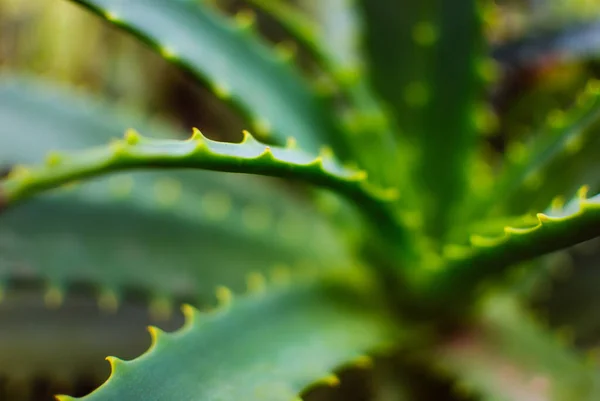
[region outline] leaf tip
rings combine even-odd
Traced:
[[[240,30],[247,30],[251,29],[255,26],[256,22],[256,16],[255,12],[250,9],[242,9],[236,13],[234,19],[237,26]]]
[[[63,161],[63,157],[60,153],[55,151],[52,151],[47,154],[45,159],[45,163],[47,167],[55,167],[60,165]]]
[[[163,45],[158,48],[159,52],[164,59],[169,60],[175,60],[178,58],[178,54],[173,47],[172,47],[168,45]]]
[[[331,387],[335,387],[339,386],[340,382],[340,380],[338,376],[334,374],[329,374],[329,375],[322,377],[319,381],[318,379],[318,383]]]
[[[125,131],[124,138],[126,144],[132,146],[136,145],[140,142],[141,138],[141,136],[139,132],[132,128],[130,128]]]
[[[232,97],[231,96],[231,91],[229,87],[225,83],[219,82],[214,82],[211,86],[213,92],[217,97],[218,98],[222,100],[227,100]]]
[[[108,356],[104,359],[109,363],[111,370],[111,375],[118,371],[118,370],[122,370],[125,366],[126,362],[123,360],[117,357],[112,356]]]
[[[165,337],[165,332],[156,326],[151,325],[146,327],[150,335],[151,339],[151,344],[149,350],[150,350],[154,349],[157,345],[160,340]]]
[[[367,355],[359,355],[352,363],[352,365],[358,368],[363,369],[371,369],[374,365],[374,363],[373,358]]]
[[[226,308],[230,306],[233,301],[233,294],[231,290],[227,287],[223,286],[218,286],[215,293],[217,298],[218,306],[221,308]]]
[[[323,168],[323,157],[320,155],[319,155],[308,164],[314,166],[322,170]]]
[[[185,327],[189,327],[193,325],[196,319],[196,317],[198,313],[196,309],[192,306],[191,305],[186,303],[181,306],[181,310],[183,315],[184,315],[184,321],[185,321],[184,325]]]
[[[113,11],[110,11],[108,10],[103,13],[104,18],[108,21],[113,23],[117,23],[121,21],[121,19],[119,15]]]
[[[191,141],[203,141],[205,138],[200,129],[193,127],[192,130],[192,134],[190,138],[188,139]]]
[[[577,192],[577,197],[579,201],[583,201],[587,200],[587,198],[590,188],[588,185],[584,185],[580,187]]]
[[[76,401],[76,398],[66,395],[55,395],[54,397],[56,401]]]
[[[537,213],[536,216],[538,220],[541,224],[547,223],[553,220],[552,219],[552,218],[546,214],[542,213]]]
[[[243,136],[241,141],[240,144],[254,144],[259,143],[253,135],[247,130],[243,130],[242,133]]]
[[[266,146],[264,149],[264,150],[259,156],[259,158],[269,160],[274,160],[276,159],[273,153],[273,151],[271,147],[270,146]]]

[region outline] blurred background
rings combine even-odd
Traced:
[[[63,0],[0,0],[0,70],[2,74],[22,74],[33,75],[101,97],[118,107],[143,114],[149,120],[166,122],[190,132],[191,127],[200,127],[207,136],[224,140],[235,140],[245,125],[237,114],[184,72],[172,65],[125,33],[106,24],[82,8]],[[567,108],[574,100],[574,96],[590,78],[600,78],[600,0],[496,0],[487,10],[486,19],[490,53],[495,63],[495,83],[489,90],[489,109],[485,119],[487,136],[482,139],[482,146],[492,164],[507,152],[511,153],[535,133],[533,128],[541,126],[551,111]],[[537,283],[540,289],[530,303],[556,327],[574,323],[575,315],[585,313],[580,309],[565,309],[563,300],[579,296],[575,305],[587,305],[587,314],[600,304],[600,295],[595,295],[595,283],[600,284],[600,273],[575,267],[595,265],[600,258],[598,242],[592,242],[548,261],[548,267],[556,270],[557,283]],[[308,400],[390,401],[403,399],[394,372],[408,372],[414,392],[423,400],[470,399],[467,395],[452,390],[447,382],[413,366],[407,367],[390,358],[379,362],[374,372],[343,371],[340,389],[317,389],[307,395]],[[97,385],[97,379],[86,377],[29,377],[22,380],[0,381],[0,400],[19,399],[50,400],[53,393],[67,392],[82,395]],[[125,305],[115,317],[100,316],[93,302],[78,300],[76,309],[99,326],[111,324],[110,319],[127,320],[141,332],[139,345],[128,350],[129,355],[117,355],[124,358],[137,355],[148,346],[149,338],[144,332],[145,322],[134,320],[136,305]],[[328,0],[296,0],[297,5],[307,11],[334,33],[343,30],[344,21],[329,13]],[[287,39],[282,29],[258,11],[259,28],[267,39],[276,44]],[[585,334],[575,340],[580,347],[594,347],[600,342],[600,318],[593,322],[586,320]],[[300,50],[299,60],[308,79],[319,79],[318,71]],[[248,6],[243,1],[221,0],[216,2],[224,11],[233,13]],[[69,313],[69,303],[59,311],[45,310],[43,303],[32,302],[31,307],[49,315],[48,319],[60,319],[60,313]],[[0,304],[0,325],[11,318],[10,304]],[[161,325],[167,329],[177,327],[181,321],[180,315]],[[580,277],[562,285],[558,278],[577,273]],[[554,286],[554,298],[544,298],[549,286]],[[0,342],[5,334],[0,326]],[[100,357],[99,366],[107,364]]]

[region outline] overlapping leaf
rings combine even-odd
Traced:
[[[421,204],[428,232],[436,237],[444,235],[454,217],[458,202],[464,194],[466,179],[476,143],[476,126],[474,118],[478,104],[483,79],[478,75],[482,46],[481,23],[476,1],[463,1],[455,4],[440,0],[399,2],[387,0],[362,0],[360,4],[366,19],[366,42],[374,85],[392,108],[398,118],[402,133],[416,143],[417,154],[413,174],[413,184],[419,188]]]
[[[265,137],[272,134],[274,140],[285,141],[285,135],[294,137],[305,148],[315,151],[324,143],[333,146],[346,158],[345,147],[340,141],[339,129],[331,116],[331,109],[304,85],[302,80],[289,64],[277,58],[276,53],[258,41],[251,31],[252,20],[242,13],[236,23],[220,15],[206,2],[195,2],[187,0],[122,1],[118,0],[73,0],[95,12],[109,21],[133,33],[159,51],[165,58],[182,66],[210,85],[218,96],[240,107],[248,116],[256,133]]]
[[[472,296],[476,285],[486,279],[497,277],[506,271],[509,266],[553,251],[559,250],[600,235],[600,194],[587,199],[587,188],[582,188],[577,196],[562,209],[537,214],[537,223],[523,228],[505,227],[497,234],[484,237],[476,235],[471,236],[469,245],[450,245],[445,248],[443,258],[430,267],[435,270],[427,281],[425,293],[429,303],[438,300],[447,303],[449,299],[466,301]]]
[[[203,302],[212,297],[213,287],[218,283],[238,289],[244,286],[246,274],[254,271],[266,273],[272,270],[326,268],[346,259],[343,248],[328,227],[306,208],[290,200],[288,196],[248,177],[214,176],[209,173],[183,172],[167,174],[147,172],[116,176],[64,189],[55,194],[41,197],[0,215],[0,283],[42,278],[49,286],[49,291],[59,291],[73,282],[94,283],[101,296],[114,304],[123,290],[140,291],[162,305],[175,298]],[[0,160],[7,164],[30,161],[53,149],[74,149],[105,142],[109,136],[117,136],[128,123],[111,109],[72,94],[16,83],[4,84],[0,92],[0,142]],[[172,131],[148,128],[156,136],[169,135]]]
[[[486,200],[473,213],[489,212],[489,209],[507,211],[514,214],[527,212],[545,207],[557,195],[571,197],[579,186],[585,184],[592,184],[592,189],[596,189],[599,178],[590,167],[595,163],[600,144],[597,135],[600,130],[600,84],[596,81],[590,81],[585,90],[579,95],[576,106],[566,112],[556,111],[550,114],[546,127],[534,139],[530,144],[516,154],[512,154],[513,160],[508,162],[498,180],[498,185]]]
[[[277,21],[293,39],[302,45],[324,70],[329,79],[335,82],[349,102],[348,110],[344,111],[346,128],[344,133],[355,158],[371,172],[373,179],[389,184],[395,184],[396,160],[402,160],[397,153],[398,148],[394,136],[396,129],[380,104],[376,99],[368,86],[358,47],[359,28],[357,18],[352,8],[343,0],[336,0],[325,3],[315,4],[314,15],[326,21],[317,21],[298,7],[284,1],[252,0],[251,4],[255,5]]]
[[[388,346],[390,341],[397,340],[396,328],[372,293],[364,292],[366,281],[362,280],[360,285],[349,284],[348,280],[316,279],[297,283],[292,286],[274,289],[223,305],[215,313],[203,314],[189,308],[185,309],[187,322],[182,329],[172,334],[152,329],[153,345],[145,354],[132,361],[110,360],[113,372],[107,382],[83,400],[138,399],[152,400],[175,399],[200,399],[208,401],[227,399],[240,399],[262,401],[294,400],[307,387],[320,381],[326,384],[335,384],[337,380],[332,371],[344,364],[365,362],[364,353]],[[68,397],[59,397],[63,401],[72,399]]]
[[[193,136],[187,141],[165,140],[144,138],[130,130],[123,141],[113,142],[110,146],[96,148],[73,155],[55,155],[44,166],[28,168],[24,167],[16,168],[0,185],[0,197],[6,206],[49,188],[53,188],[78,179],[100,175],[104,173],[139,168],[193,168],[219,171],[260,174],[271,176],[294,178],[317,184],[340,193],[352,201],[377,224],[382,224],[387,232],[399,235],[404,235],[402,223],[391,206],[397,195],[395,190],[384,190],[370,184],[365,171],[358,171],[342,167],[328,153],[315,156],[290,146],[284,148],[268,146],[257,141],[246,131],[242,144],[235,144],[213,141],[204,136],[196,129]]]

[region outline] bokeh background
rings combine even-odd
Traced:
[[[125,33],[106,24],[85,10],[65,0],[0,0],[0,73],[33,75],[98,96],[121,108],[141,113],[150,121],[162,121],[188,131],[194,126],[200,128],[208,137],[235,141],[246,126],[237,114],[221,102],[206,88]],[[541,125],[552,111],[567,108],[573,101],[573,96],[591,78],[600,78],[600,0],[497,0],[489,7],[486,20],[491,55],[495,61],[495,84],[488,89],[489,107],[483,119],[487,133],[481,144],[493,165],[502,155],[518,153],[519,146],[536,133],[533,128]],[[540,289],[530,303],[556,327],[579,323],[586,326],[586,334],[575,340],[580,347],[594,347],[600,343],[600,316],[595,321],[586,318],[600,302],[600,295],[595,295],[596,283],[600,284],[600,273],[575,267],[596,265],[600,259],[598,242],[590,242],[550,260],[547,265],[556,271],[556,282],[537,283]],[[342,373],[342,385],[337,389],[322,388],[307,393],[308,400],[391,401],[404,399],[399,388],[407,384],[423,400],[463,400],[471,398],[418,366],[406,366],[392,357],[378,362],[374,371],[351,370]],[[145,333],[146,320],[135,303],[123,305],[115,317],[99,313],[94,300],[84,298],[68,300],[60,310],[48,310],[41,296],[32,293],[29,306],[40,320],[60,321],[62,316],[79,312],[104,334],[109,347],[112,334],[101,328],[120,320],[129,322],[132,330],[139,331],[139,343],[118,357],[126,358],[137,355],[148,346],[149,338]],[[97,384],[98,377],[24,377],[0,378],[0,400],[50,400],[53,393],[85,394]],[[334,35],[343,31],[345,22],[330,13],[327,3],[334,0],[296,0],[297,4],[309,12]],[[276,23],[258,12],[259,30],[274,44],[288,39]],[[2,324],[18,318],[9,299],[0,305],[0,341],[11,333],[2,330]],[[310,60],[300,52],[298,57],[308,80],[316,80],[320,77]],[[246,6],[243,1],[219,0],[216,4],[232,14]],[[182,322],[178,314],[158,325],[166,329],[176,328]],[[408,383],[397,383],[398,371],[410,378]],[[563,300],[575,298],[574,307],[565,309]],[[555,297],[545,299],[551,286]],[[569,280],[563,278],[574,274],[578,276]],[[108,365],[99,357],[98,365]]]

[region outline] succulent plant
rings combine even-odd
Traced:
[[[5,297],[0,314],[0,374],[15,381],[34,375],[103,375],[96,362],[106,351],[131,360],[109,357],[110,377],[83,400],[294,401],[311,388],[341,384],[337,374],[346,367],[370,368],[388,354],[404,367],[391,375],[387,399],[421,399],[413,379],[448,381],[455,390],[434,399],[529,400],[599,400],[598,359],[580,342],[593,343],[594,315],[570,317],[588,301],[570,298],[578,286],[555,299],[564,307],[561,324],[573,324],[575,343],[542,322],[530,300],[543,283],[553,280],[564,250],[600,236],[600,177],[597,172],[600,81],[590,80],[566,110],[554,110],[527,144],[515,144],[497,157],[490,157],[484,137],[494,119],[488,98],[497,69],[490,57],[485,35],[486,5],[474,0],[457,1],[327,0],[325,17],[336,19],[329,30],[292,2],[269,0],[247,0],[247,6],[279,25],[291,40],[273,45],[263,39],[250,8],[228,15],[210,1],[174,0],[72,0],[109,22],[127,31],[212,90],[214,95],[240,112],[249,127],[238,143],[211,140],[195,127],[187,138],[170,126],[151,123],[98,100],[19,76],[4,77],[0,90],[0,164],[6,168],[0,183],[0,296]],[[162,329],[150,325],[151,348],[139,355],[140,329],[148,319],[138,300],[147,301],[152,319],[166,319]],[[181,304],[185,321],[179,329],[172,308]],[[43,304],[39,302],[33,283],[44,283]],[[93,318],[97,306],[104,314]],[[88,302],[93,293],[98,305]]]

